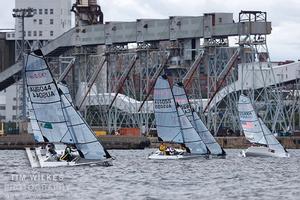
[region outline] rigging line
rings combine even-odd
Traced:
[[[174,139],[181,133],[183,132],[179,131],[171,140],[172,143]],[[184,141],[183,142],[184,144]]]

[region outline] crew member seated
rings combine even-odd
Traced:
[[[173,147],[167,147],[165,151],[166,153],[166,155],[174,155],[175,152]]]
[[[67,145],[65,149],[64,153],[61,157],[61,160],[65,160],[69,162],[73,160],[72,151],[71,146],[69,145]]]
[[[50,143],[49,145],[48,143],[48,152],[52,155],[57,155],[57,151],[56,153],[54,144]]]
[[[187,153],[191,153],[190,149],[187,147],[186,146],[186,145],[182,143],[180,146],[182,150],[183,150]]]
[[[51,143],[47,145],[47,147],[49,154],[50,155],[49,160],[58,160],[58,156],[56,151],[55,150],[55,145]]]
[[[166,155],[166,151],[167,147],[166,145],[167,144],[161,143],[159,147],[159,150],[165,155]]]

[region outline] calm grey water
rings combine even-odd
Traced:
[[[101,200],[124,199],[130,200],[135,199],[159,200],[180,199],[211,199],[215,200],[224,199],[282,199],[287,200],[291,199],[300,200],[300,150],[291,150],[291,158],[286,159],[280,158],[242,158],[237,156],[239,150],[227,150],[228,155],[227,159],[201,159],[174,161],[158,161],[146,160],[147,156],[153,149],[144,150],[110,150],[111,154],[117,158],[112,167],[83,167],[31,169],[24,151],[0,151],[0,172],[1,176],[0,183],[0,199],[79,199],[97,199]]]

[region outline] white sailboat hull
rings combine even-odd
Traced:
[[[205,154],[206,155],[198,155],[186,153],[183,153],[175,155],[166,155],[162,152],[158,150],[159,151],[157,151],[153,153],[148,156],[148,159],[155,160],[175,160],[186,159],[203,158],[208,158],[209,156]]]
[[[285,152],[284,153],[273,151],[271,151],[268,147],[260,146],[251,146],[246,150],[242,150],[240,153],[242,157],[290,157],[289,153]]]
[[[36,148],[32,150],[29,148],[25,148],[28,159],[32,168],[38,168],[53,167],[57,167],[78,166],[86,165],[95,166],[112,166],[112,159],[98,160],[87,160],[83,159],[78,155],[71,161],[69,162],[64,160],[60,160],[52,159],[49,153],[43,153],[44,150],[39,147]],[[64,150],[56,150],[60,156],[63,151]]]

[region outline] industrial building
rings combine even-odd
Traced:
[[[21,9],[30,7],[33,8],[33,16],[24,19],[24,30],[25,50],[28,51],[42,47],[50,41],[56,38],[65,32],[71,29],[71,16],[72,0],[55,0],[51,1],[43,0],[35,1],[37,0],[15,0],[15,12]],[[16,62],[19,62],[21,58],[22,46],[22,22],[21,18],[15,18],[15,30],[8,30],[0,33],[0,43],[1,47],[0,52],[0,73]],[[6,105],[6,112],[2,112],[0,117],[4,122],[13,121],[18,121],[21,113],[20,108],[22,106],[20,101],[22,89],[21,84],[23,83],[18,81],[21,76],[19,72],[6,81],[9,83],[16,83],[5,90],[1,85],[1,91],[0,95]],[[14,94],[14,100],[10,99],[10,94]]]
[[[238,19],[234,19],[232,13],[205,13],[201,16],[172,16],[166,19],[139,19],[129,22],[103,22],[103,14],[100,7],[95,1],[87,0],[77,0],[72,9],[76,16],[76,26],[44,45],[42,49],[57,79],[66,81],[77,106],[91,125],[104,130],[111,132],[123,127],[143,128],[147,133],[155,129],[151,93],[153,85],[160,74],[166,73],[173,82],[182,81],[186,88],[192,103],[211,131],[215,134],[229,129],[236,133],[240,130],[236,105],[238,97],[242,92],[248,94],[255,103],[259,113],[273,130],[292,131],[299,129],[299,105],[298,98],[300,72],[298,63],[276,66],[270,61],[267,46],[267,36],[271,33],[272,27],[267,18],[266,12],[258,11],[240,11]],[[7,87],[12,84],[10,78],[19,73],[22,68],[21,63],[16,63],[1,73],[0,81],[3,87]],[[229,41],[234,37],[239,43],[231,46]],[[45,8],[41,11],[45,14]]]

